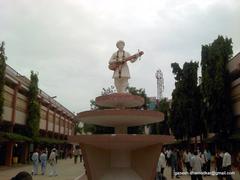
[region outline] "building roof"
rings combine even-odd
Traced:
[[[240,70],[240,52],[238,53],[229,61],[227,66],[229,71],[231,74],[234,73],[235,73]]]

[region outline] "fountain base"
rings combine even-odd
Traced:
[[[135,180],[153,180],[155,176],[158,159],[163,143],[173,142],[173,136],[143,135],[115,134],[113,135],[87,135],[71,136],[69,140],[76,143],[79,143],[82,150],[86,170],[88,178],[88,180],[108,180],[113,179],[124,180],[128,179]]]

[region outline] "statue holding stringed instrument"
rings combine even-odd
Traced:
[[[143,55],[143,51],[139,51],[139,52],[131,56],[128,52],[124,51],[125,42],[121,40],[116,43],[118,50],[118,51],[113,54],[109,62],[109,69],[114,71],[113,77],[114,79],[114,83],[118,93],[125,93],[128,85],[128,80],[130,77],[129,69],[127,63],[127,61],[134,62],[141,56]]]

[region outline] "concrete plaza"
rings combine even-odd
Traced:
[[[84,174],[85,170],[83,166],[83,163],[80,163],[74,164],[73,159],[68,159],[66,160],[59,160],[57,165],[57,169],[58,175],[59,176],[51,177],[48,176],[49,172],[49,165],[47,168],[47,175],[43,176],[39,175],[33,177],[33,180],[79,180],[82,175]],[[21,165],[23,166],[9,167],[0,167],[0,180],[8,180],[19,172],[22,171],[26,171],[30,173],[31,173],[32,169],[32,165]],[[170,178],[171,180],[171,168],[167,167],[164,172],[165,177],[169,180]],[[232,170],[235,172],[235,175],[232,175],[233,179],[236,180],[240,179],[240,175],[238,171],[235,169]],[[206,176],[202,178],[204,179],[202,180],[217,180],[217,176]],[[191,180],[191,177],[188,175],[183,175],[185,176],[180,176],[179,180]],[[114,177],[113,180],[118,180],[118,177]],[[81,180],[87,180],[87,178],[83,177],[85,178],[81,178]],[[39,173],[40,175],[40,167],[39,169]],[[175,180],[178,178],[174,177]]]
[[[168,167],[166,169],[165,167],[164,176],[169,180],[171,180],[172,179],[171,177],[171,169],[172,168]],[[240,179],[240,175],[238,171],[236,171],[238,170],[234,168],[233,171],[234,175],[232,175],[233,180],[238,180]],[[177,177],[172,178],[176,180],[178,179],[181,180],[191,180],[191,176],[189,175],[183,175],[178,177],[181,177],[179,178],[175,178]],[[213,175],[214,176],[203,176],[203,180],[218,180],[217,176]],[[213,171],[214,171],[213,167],[212,170]],[[186,171],[186,169],[183,170]],[[214,166],[213,164],[212,167]]]
[[[47,165],[47,173],[45,176],[41,175],[41,169],[39,166],[39,175],[33,177],[33,180],[73,180],[78,179],[83,173],[84,175],[85,170],[83,166],[83,163],[80,163],[74,164],[74,159],[69,159],[65,160],[58,160],[57,166],[57,170],[58,176],[51,177],[47,176],[49,175],[49,165]],[[18,172],[22,171],[26,171],[30,173],[31,173],[32,169],[32,165],[21,165],[23,166],[11,167],[12,168],[6,167],[0,167],[0,180],[7,180],[11,179],[11,177],[15,176]]]

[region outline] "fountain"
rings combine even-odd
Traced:
[[[156,168],[162,145],[165,143],[170,143],[174,141],[173,136],[161,135],[129,134],[127,134],[127,128],[133,126],[137,126],[160,122],[162,121],[164,117],[163,113],[156,111],[144,110],[137,108],[142,106],[144,104],[144,100],[142,97],[130,94],[125,92],[126,87],[124,87],[127,82],[120,83],[114,82],[118,93],[114,93],[97,97],[95,102],[98,106],[103,107],[103,109],[81,112],[77,114],[76,119],[80,122],[116,128],[115,129],[115,134],[107,135],[78,135],[69,137],[69,141],[79,143],[82,150],[83,157],[86,170],[86,175],[88,180],[155,180]],[[124,78],[124,74],[120,77],[119,76],[119,72],[117,72],[118,76],[116,77],[120,78]],[[139,54],[138,55],[134,55],[135,61]],[[116,66],[114,70],[116,74]]]

